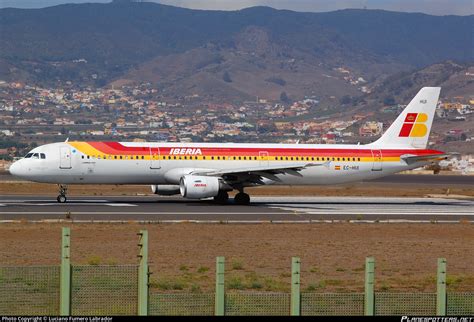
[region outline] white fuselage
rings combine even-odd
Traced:
[[[279,180],[266,180],[265,184],[302,185],[323,185],[344,183],[378,178],[405,170],[414,169],[429,162],[420,162],[409,164],[400,159],[400,155],[407,154],[432,153],[433,150],[377,149],[372,146],[356,145],[254,144],[165,143],[148,143],[142,142],[120,143],[125,149],[142,149],[140,153],[126,152],[118,157],[116,152],[91,147],[89,142],[64,142],[43,145],[29,152],[39,157],[24,158],[14,163],[10,169],[11,173],[28,180],[37,182],[67,184],[178,184],[181,177],[193,171],[250,168],[269,165],[282,166],[296,162],[305,162],[319,165],[303,169],[297,174],[276,174]]]

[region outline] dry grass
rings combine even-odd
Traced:
[[[302,290],[335,292],[362,291],[364,283],[364,261],[367,256],[374,256],[376,260],[376,289],[388,291],[435,291],[435,280],[437,257],[446,257],[448,264],[448,291],[474,291],[474,224],[356,224],[342,223],[337,224],[300,224],[286,225],[268,224],[246,225],[164,224],[147,225],[129,224],[69,224],[72,232],[72,262],[76,264],[106,263],[121,264],[137,263],[137,231],[147,228],[149,232],[151,269],[154,287],[164,290],[200,292],[213,290],[216,256],[226,256],[226,285],[234,290],[247,289],[266,291],[289,291],[291,256],[299,256],[302,262]],[[61,224],[41,224],[19,223],[0,225],[0,264],[5,265],[36,265],[59,264]]]

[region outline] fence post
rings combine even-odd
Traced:
[[[447,262],[445,258],[438,258],[437,277],[437,316],[444,316],[447,314],[446,305],[447,300],[446,287],[446,276],[447,268],[446,270]]]
[[[71,313],[71,275],[70,252],[70,227],[62,227],[62,239],[61,256],[60,279],[60,316],[69,316]]]
[[[216,257],[216,269],[215,302],[215,316],[224,316],[225,312],[225,284],[224,286],[225,280],[225,257]]]
[[[148,280],[149,276],[148,261],[148,234],[147,230],[140,230],[138,235],[140,236],[138,245],[140,249],[138,257],[139,257],[138,285],[138,316],[144,316],[148,315]]]
[[[300,316],[300,275],[301,277],[300,266],[301,262],[299,257],[292,257],[292,269],[291,292],[291,305],[290,312],[291,316]]]
[[[367,257],[365,265],[365,292],[364,311],[365,315],[372,316],[374,315],[374,303],[375,305],[374,296],[374,289],[375,261],[373,257]]]

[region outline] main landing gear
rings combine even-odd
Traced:
[[[214,201],[218,204],[227,204],[229,197],[228,192],[226,191],[220,190],[217,196],[214,197]]]
[[[234,200],[235,204],[240,205],[248,205],[250,202],[250,196],[242,191],[235,195]]]
[[[59,188],[59,194],[57,198],[57,202],[61,203],[65,203],[67,200],[66,193],[67,195],[67,187],[68,186],[59,184],[58,186]]]
[[[234,203],[238,205],[248,205],[250,202],[250,196],[242,191],[238,193],[237,193],[234,198]],[[215,203],[223,205],[227,204],[229,199],[229,196],[227,191],[220,190],[217,196],[214,197],[214,199]]]

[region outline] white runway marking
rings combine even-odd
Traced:
[[[301,212],[308,214],[315,215],[328,215],[332,214],[337,215],[397,215],[426,215],[449,216],[474,216],[474,212],[466,212],[458,211],[454,212],[438,211],[403,211],[389,210],[369,211],[365,210],[361,211],[353,210],[354,211],[342,210],[332,210],[324,209],[319,211],[311,208],[289,208],[272,206],[268,208],[270,208],[282,210],[286,211]]]
[[[139,224],[175,224],[179,223],[208,224],[322,224],[320,223],[329,224],[341,223],[364,224],[391,224],[404,223],[433,224],[433,220],[402,220],[398,219],[378,220],[299,220],[82,220],[60,219],[41,219],[39,220],[29,220],[29,222],[36,223],[82,223],[95,224],[99,223],[116,224],[130,224],[131,222]],[[460,222],[457,220],[437,220],[434,222],[441,224],[455,224]],[[0,223],[23,223],[23,220],[0,220]]]
[[[36,199],[28,200],[21,199],[15,200],[11,200],[5,199],[7,200],[2,200],[3,203],[14,203],[27,204],[25,205],[32,204],[29,202],[45,203],[49,203],[53,202],[55,204],[60,204],[52,201],[56,198],[50,198],[52,199],[39,200],[41,199],[35,200]],[[79,199],[80,203],[103,203],[110,202],[110,200],[92,199]],[[71,204],[71,202],[67,202],[67,204]]]
[[[27,202],[19,200],[5,200],[1,201],[6,203],[4,204],[0,204],[0,206],[14,205],[29,206],[65,206],[63,205],[72,206],[99,206],[122,207],[134,207],[138,205],[127,203],[110,203],[110,200],[82,200],[74,202],[70,201],[64,204],[48,200],[49,201],[43,200],[36,200]]]
[[[434,215],[439,216],[474,216],[474,201],[470,200],[463,200],[436,198],[405,198],[357,197],[292,197],[290,202],[286,202],[283,198],[279,200],[274,197],[260,197],[253,200],[264,203],[270,208],[291,212],[296,212],[311,215],[373,215],[386,216],[390,215],[411,216],[421,215],[424,216]]]

